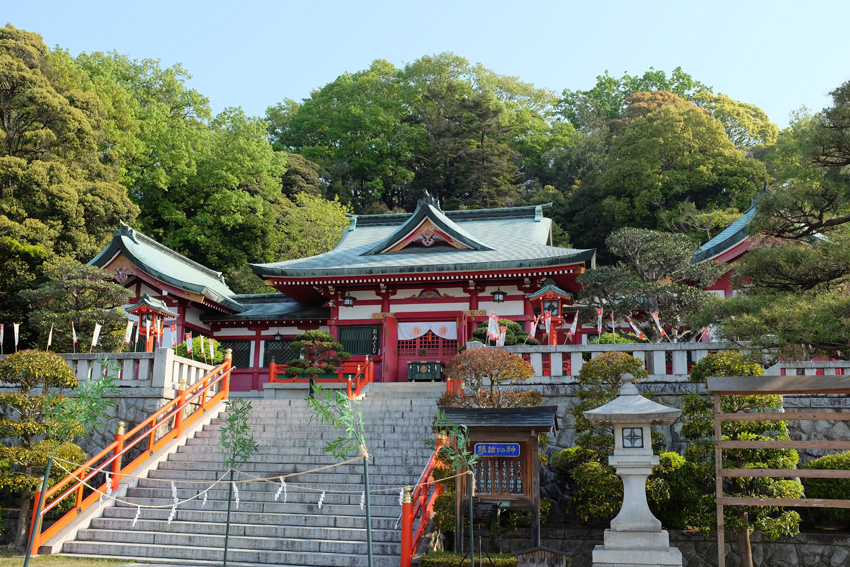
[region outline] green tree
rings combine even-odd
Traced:
[[[557,110],[561,117],[574,125],[577,130],[582,130],[594,119],[612,120],[620,118],[625,100],[632,94],[643,91],[668,91],[686,100],[690,100],[696,93],[713,90],[685,73],[680,67],[674,68],[669,79],[664,71],[657,71],[652,67],[641,76],[633,76],[626,73],[620,79],[610,76],[606,70],[604,74],[597,77],[597,83],[592,89],[585,91],[577,91],[565,90],[558,104]]]
[[[505,346],[522,345],[537,345],[540,343],[535,338],[525,331],[520,323],[506,319],[499,319],[499,323],[500,329],[502,326],[506,327]],[[485,343],[493,344],[492,339],[489,339],[487,334],[488,322],[482,322],[472,333],[473,338]]]
[[[54,418],[52,408],[61,402],[63,398],[50,395],[52,389],[61,391],[76,388],[78,384],[74,375],[65,361],[55,354],[32,350],[22,350],[8,356],[0,362],[0,381],[11,390],[0,394],[0,436],[14,442],[0,446],[0,488],[20,498],[18,525],[15,530],[14,547],[21,549],[25,546],[28,531],[33,492],[40,486],[40,476],[44,475],[48,458],[58,442],[62,454],[77,462],[84,460],[85,454],[77,446],[72,444],[73,435],[82,431],[78,422],[58,435],[61,423]],[[57,470],[50,479],[55,482],[66,476]]]
[[[0,91],[0,203],[0,262],[3,266],[0,317],[20,321],[27,308],[16,298],[17,292],[40,282],[42,263],[55,257],[82,260],[90,259],[109,241],[119,220],[134,222],[139,210],[129,199],[125,188],[119,184],[120,171],[106,145],[106,108],[95,92],[82,90],[69,81],[61,65],[44,44],[40,35],[7,26],[0,29],[0,64],[4,84]],[[22,344],[28,344],[31,332],[26,327],[22,331]]]
[[[294,202],[281,197],[275,203],[273,210],[277,235],[273,243],[275,261],[281,261],[295,259],[321,254],[330,251],[339,241],[350,222],[347,216],[352,210],[337,199],[327,200],[302,192],[294,196]]]
[[[45,272],[47,281],[35,289],[22,291],[21,295],[32,307],[29,317],[31,327],[40,333],[39,343],[45,344],[51,328],[53,329],[53,349],[58,352],[70,352],[74,349],[71,327],[75,330],[81,347],[90,345],[95,325],[100,323],[102,327],[99,337],[99,349],[104,352],[122,351],[124,347],[123,339],[127,319],[116,307],[126,303],[131,292],[120,285],[113,283],[114,275],[111,271],[73,262],[63,262]]]
[[[286,374],[290,377],[307,376],[313,377],[321,373],[336,373],[336,369],[343,361],[351,358],[350,354],[344,351],[343,345],[335,340],[328,332],[319,330],[310,330],[297,335],[290,346],[300,351],[302,357],[287,362]]]
[[[496,348],[485,347],[465,350],[452,357],[446,368],[446,378],[462,381],[465,394],[447,393],[438,400],[437,406],[472,407],[528,407],[540,405],[542,399],[539,393],[533,390],[527,391],[516,391],[512,388],[533,377],[535,373],[531,364],[518,355]],[[489,380],[489,386],[484,386],[484,379]]]
[[[692,501],[687,524],[699,528],[706,534],[717,525],[714,501],[714,403],[710,396],[691,394],[684,397],[682,435],[689,440],[685,455],[690,465],[690,476],[701,489],[702,496],[695,507]],[[797,512],[780,507],[762,506],[758,507],[728,506],[724,508],[724,525],[735,530],[742,567],[753,567],[750,533],[758,530],[774,540],[781,536],[794,536],[799,530],[800,517]],[[723,469],[796,469],[799,458],[797,452],[792,449],[728,449],[723,451]],[[799,498],[803,496],[803,486],[797,481],[768,478],[741,477],[724,480],[724,495],[734,497]],[[733,351],[708,355],[693,366],[689,379],[692,383],[701,384],[710,376],[761,376],[764,372],[760,365]],[[724,421],[721,426],[723,439],[736,441],[789,440],[787,421]],[[781,411],[783,398],[778,395],[743,395],[739,396],[722,396],[721,405],[723,413]]]
[[[708,301],[708,295],[702,288],[714,283],[727,269],[712,262],[693,265],[689,262],[697,248],[687,236],[633,228],[624,228],[610,235],[606,241],[609,251],[623,259],[615,266],[600,266],[581,275],[577,280],[582,286],[580,301],[594,308],[584,311],[582,317],[586,322],[596,322],[595,309],[602,309],[607,316],[613,311],[616,320],[634,317],[633,323],[647,339],[653,342],[660,342],[664,339],[650,315],[655,312],[659,314],[661,325],[670,327],[669,337],[678,340],[695,330],[688,325],[692,316],[702,312]]]
[[[659,229],[663,224],[656,216],[689,200],[700,210],[709,206],[747,208],[760,185],[768,177],[763,163],[744,156],[728,139],[721,123],[693,105],[665,104],[647,115],[631,121],[622,136],[617,137],[611,147],[608,168],[599,179],[598,193],[603,211],[615,228],[630,226]]]
[[[707,109],[713,117],[722,123],[729,139],[739,150],[748,151],[758,145],[766,146],[774,143],[778,137],[779,131],[778,126],[770,121],[766,113],[758,107],[751,104],[740,102],[724,94],[715,94],[706,91],[698,93],[692,98],[693,102],[702,108]]]

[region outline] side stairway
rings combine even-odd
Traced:
[[[127,501],[144,506],[164,506],[154,510],[121,503],[104,509],[103,517],[94,519],[89,529],[79,531],[77,540],[64,544],[63,554],[112,557],[173,564],[219,564],[223,558],[228,486],[225,481],[208,492],[206,505],[201,498],[180,505],[170,526],[167,521],[173,501],[170,480],[175,480],[180,501],[196,495],[225,474],[219,447],[221,420],[214,420],[128,492]],[[287,478],[286,503],[283,494],[275,501],[279,483],[256,482],[239,484],[239,508],[232,507],[228,564],[272,564],[282,566],[367,566],[365,512],[359,505],[364,482],[362,461],[311,473]],[[372,494],[371,502],[374,567],[396,567],[399,561],[401,533],[394,528],[400,514],[399,487],[415,483],[432,454],[424,440],[433,438],[431,427],[436,399],[444,389],[443,384],[375,384],[358,408],[363,414],[368,448],[374,459],[369,473],[372,491],[388,487],[396,490]],[[332,426],[309,423],[310,414],[304,400],[254,400],[250,424],[260,450],[242,470],[263,479],[312,469],[340,462],[324,450],[325,444],[343,434]],[[317,505],[323,490],[327,491],[321,508]],[[198,485],[179,483],[190,480],[206,482]]]

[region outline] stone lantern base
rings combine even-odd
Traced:
[[[681,552],[676,547],[669,547],[669,536],[666,530],[658,532],[616,532],[609,529],[604,532],[604,545],[596,547],[592,554],[593,567],[682,567],[683,561]]]

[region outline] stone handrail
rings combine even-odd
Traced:
[[[628,353],[643,361],[650,376],[683,376],[688,374],[689,364],[696,362],[711,352],[729,350],[734,346],[724,342],[701,342],[699,343],[659,343],[572,345],[522,345],[499,347],[506,351],[528,356],[537,376],[576,376],[585,362],[582,355],[587,352],[594,358],[604,352],[616,351]],[[672,363],[668,371],[667,357],[669,352]],[[548,373],[543,371],[548,368]],[[546,360],[548,354],[548,365]]]
[[[171,348],[158,348],[152,353],[58,353],[68,364],[78,381],[87,381],[93,376],[101,376],[105,370],[96,360],[108,356],[110,361],[121,367],[118,384],[123,387],[154,388],[176,389],[181,380],[185,379],[187,386],[191,386],[211,371],[215,367],[203,362],[176,356]]]

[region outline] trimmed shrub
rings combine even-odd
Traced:
[[[459,563],[462,555],[449,552],[431,552],[422,557],[419,563],[420,567],[471,567],[470,558],[467,556],[463,563]],[[517,558],[509,554],[490,554],[489,556],[492,561],[494,567],[516,567],[517,563]],[[484,565],[490,565],[485,555]],[[478,564],[478,558],[476,557],[476,564]],[[479,554],[476,548],[476,556]],[[569,558],[567,564],[569,567]]]
[[[806,487],[806,496],[809,498],[850,500],[850,479],[809,478]],[[850,450],[842,453],[827,455],[806,463],[802,468],[820,470],[850,470]],[[811,512],[814,519],[838,523],[845,526],[850,525],[850,509],[813,508]]]

